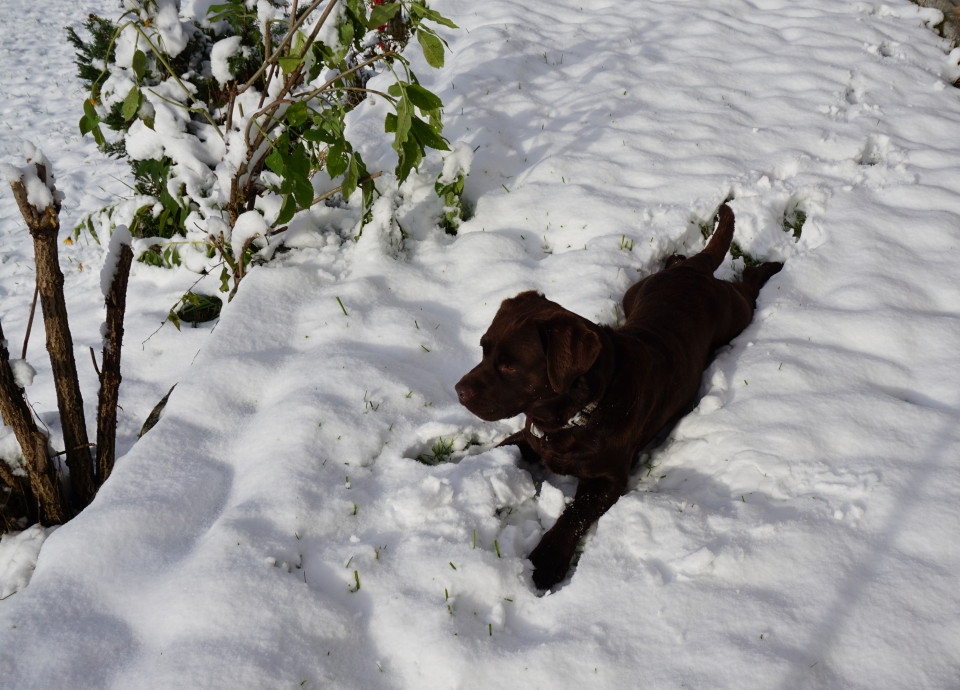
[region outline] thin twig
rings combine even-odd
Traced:
[[[222,139],[224,136],[218,126],[209,114],[205,108],[197,107],[196,108],[187,106],[174,100],[161,95],[151,88],[149,92],[161,100],[175,107],[180,108],[192,113],[204,116],[205,119],[213,126],[217,133]]]
[[[64,450],[52,454],[51,457],[54,458],[66,455],[68,452],[68,450]],[[92,443],[88,443],[76,448],[95,448],[96,444]]]
[[[269,88],[279,68],[276,64],[272,65],[266,77],[264,87],[258,104],[258,108],[262,107],[268,94]]]
[[[264,55],[265,57],[272,52],[272,21],[266,21],[264,29]],[[262,107],[269,90],[269,86],[276,72],[277,65],[275,63],[266,77],[263,90],[262,91],[258,107]]]
[[[198,100],[183,83],[172,67],[162,54],[142,29],[137,24],[132,23],[134,28],[140,36],[142,36],[154,53],[156,57],[166,69],[169,74],[185,93],[192,103],[200,103]],[[211,124],[222,140],[224,138],[224,134],[208,112],[203,108],[188,108],[176,102],[176,106],[183,107],[190,111],[203,115],[207,121]],[[151,92],[164,100],[168,100],[155,93],[152,89]]]
[[[242,94],[248,89],[261,77],[263,73],[270,64],[275,63],[278,58],[282,56],[283,51],[292,40],[299,28],[309,16],[324,0],[314,0],[308,8],[303,13],[300,19],[295,21],[290,27],[284,39],[271,55],[250,79],[242,86],[238,90],[238,95]],[[318,21],[321,26],[323,24],[336,4],[337,0],[331,0]]]
[[[145,344],[155,335],[159,332],[168,321],[168,319],[164,319],[160,324],[141,344],[142,349],[145,349]],[[208,277],[209,274],[203,274],[198,277],[187,290],[187,293],[191,292],[196,285],[203,280]],[[182,301],[182,297],[181,300],[174,304],[168,311],[168,313],[173,311]],[[223,265],[223,260],[221,263],[214,265],[210,271],[211,273],[217,268]]]
[[[31,334],[32,327],[39,295],[39,284],[36,284],[27,325],[22,348],[21,359],[26,360],[29,339]]]
[[[329,88],[338,81],[352,74],[377,61],[391,56],[396,55],[395,51],[389,51],[384,53],[376,55],[333,77],[321,86],[308,92],[297,94],[294,98],[301,100],[311,98],[321,93]],[[391,97],[387,96],[391,101],[396,100]]]
[[[341,185],[317,197],[311,202],[311,206],[315,205],[320,202],[338,193],[342,190],[342,185]],[[358,186],[382,176],[383,170],[368,176],[358,181]]]
[[[290,14],[292,20],[296,20],[297,15],[298,11],[299,0],[292,0]]]
[[[384,97],[386,99],[392,102],[396,102],[396,99],[388,94],[379,90],[369,89],[365,87],[332,87],[327,90],[330,91],[335,91],[356,92],[370,94]]]
[[[94,369],[97,375],[99,380],[102,376],[101,372],[97,363],[93,347],[91,346],[89,349],[90,354]]]

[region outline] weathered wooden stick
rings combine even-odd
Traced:
[[[57,242],[58,238],[60,203],[54,190],[50,184],[52,201],[43,209],[36,208],[30,201],[26,187],[22,180],[10,182],[14,196],[34,241],[37,280],[47,339],[47,347],[53,373],[65,445],[66,460],[76,503],[80,506],[88,505],[95,493],[93,466],[90,454],[82,401],[64,295],[64,277],[59,265]],[[35,163],[37,175],[42,183],[47,184],[47,169],[42,163]]]
[[[46,525],[61,524],[70,517],[70,511],[59,489],[53,467],[47,454],[47,437],[38,427],[16,381],[9,363],[9,354],[0,325],[0,415],[6,424],[12,427],[23,453],[31,490],[38,505],[40,521]],[[13,491],[17,488],[15,484],[10,487]]]
[[[100,385],[97,424],[97,485],[102,485],[110,475],[114,466],[116,453],[116,432],[119,389],[122,377],[120,369],[126,296],[128,280],[133,256],[129,243],[125,243],[120,248],[117,262],[106,298],[106,328],[100,376]]]

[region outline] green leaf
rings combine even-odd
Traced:
[[[100,244],[100,241],[91,217],[88,216],[85,223],[85,227],[87,232],[91,235],[98,245]]]
[[[282,172],[278,173],[285,179],[281,189],[285,192],[292,192],[297,203],[301,207],[305,208],[311,206],[313,195],[313,188],[310,180],[311,166],[311,157],[302,143],[299,142],[284,152],[278,145],[268,158],[267,163],[273,170],[269,159],[275,152],[282,161]],[[284,139],[286,134],[281,136],[280,140]],[[272,165],[277,165],[275,160]]]
[[[220,276],[220,288],[219,288],[221,292],[228,292],[230,288],[229,287],[229,273],[224,265],[222,269]]]
[[[97,127],[98,123],[97,121],[92,121],[85,115],[79,120],[79,129],[82,136],[90,132]]]
[[[359,163],[356,156],[352,156],[348,167],[344,174],[343,181],[341,185],[341,193],[345,201],[348,200],[355,190],[356,190],[359,178]]]
[[[397,13],[402,6],[398,1],[393,3],[376,6],[371,13],[367,23],[368,28],[375,29],[389,22]]]
[[[293,55],[298,55],[302,58],[304,57],[306,42],[307,44],[307,35],[302,31],[298,30],[295,35],[294,39],[291,43],[290,53]]]
[[[418,142],[411,138],[404,142],[401,146],[398,164],[395,170],[396,177],[401,183],[407,179],[411,170],[418,167],[422,159],[422,149]]]
[[[321,112],[314,112],[312,116],[313,126],[302,134],[303,138],[309,141],[321,141],[328,144],[332,144],[344,138],[343,132],[344,128],[343,119],[346,111],[338,107],[332,107]]]
[[[248,12],[243,2],[233,0],[229,2],[211,5],[207,10],[207,22],[214,23],[223,20],[227,21],[237,34],[244,33],[246,25],[256,19],[256,14]]]
[[[283,74],[287,75],[293,72],[302,64],[304,60],[302,56],[288,56],[278,58],[277,61],[281,68]]]
[[[414,137],[424,146],[443,151],[450,151],[449,147],[446,141],[432,128],[426,122],[414,116],[411,123],[411,131]]]
[[[100,119],[98,114],[93,104],[90,99],[86,99],[83,104],[84,116],[95,123],[99,123]]]
[[[368,175],[364,181],[360,183],[362,194],[362,206],[366,213],[369,213],[369,209],[372,207],[373,199],[373,195],[376,190],[374,182]]]
[[[293,177],[294,189],[294,197],[300,208],[309,208],[313,200],[313,188],[309,178],[303,177],[298,175]]]
[[[359,28],[365,27],[366,9],[366,0],[346,0],[345,3],[346,15],[354,22],[359,22]]]
[[[447,27],[455,29],[459,27],[450,20],[437,12],[425,6],[419,2],[412,2],[410,5],[410,13],[416,17],[422,19],[426,19]]]
[[[91,131],[97,144],[99,148],[103,149],[107,143],[105,138],[99,126],[94,126]]]
[[[243,6],[235,2],[225,2],[227,3],[213,4],[207,10],[208,20],[212,22],[218,20],[221,15],[241,15],[244,9]],[[216,16],[209,16],[212,12]]]
[[[396,118],[395,135],[393,148],[399,152],[404,142],[408,139],[413,115],[411,111],[412,108],[408,99],[402,99],[397,103],[396,112]]]
[[[291,147],[285,160],[288,173],[297,175],[305,178],[309,176],[310,172],[311,164],[310,156],[306,149],[300,141],[295,146]]]
[[[385,118],[384,124],[385,130],[384,128],[385,133],[393,133],[397,131],[397,123],[398,119],[396,113],[388,113]]]
[[[137,79],[138,80],[142,80],[146,72],[146,56],[144,52],[140,50],[136,50],[132,59],[132,69]]]
[[[276,225],[283,225],[287,223],[291,220],[298,209],[296,201],[292,194],[287,194],[284,198],[280,212],[276,220]]]
[[[443,104],[440,98],[425,88],[418,84],[407,84],[406,89],[407,95],[412,103],[423,111],[429,111],[441,109]]]
[[[344,21],[339,23],[338,28],[338,32],[341,45],[346,46],[352,45],[355,35],[355,31],[353,23],[350,21]]]
[[[433,33],[421,28],[416,34],[423,50],[424,56],[428,64],[435,68],[442,68],[444,64],[444,50],[443,45],[439,38]]]
[[[328,148],[327,159],[327,171],[331,178],[336,178],[342,175],[346,170],[349,164],[348,158],[341,143],[337,143]]]
[[[315,126],[302,132],[301,135],[304,140],[313,143],[324,143],[331,144],[336,140],[328,134],[322,127]]]
[[[285,118],[288,124],[293,127],[297,127],[305,123],[308,117],[308,111],[306,103],[302,101],[298,101],[289,107],[285,114]]]
[[[122,105],[121,112],[124,121],[130,121],[135,117],[139,109],[141,101],[141,93],[139,88],[135,86],[130,91],[124,100]]]
[[[278,149],[274,148],[268,155],[264,161],[266,166],[273,172],[281,177],[285,175],[286,165],[282,155]]]

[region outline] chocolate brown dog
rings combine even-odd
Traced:
[[[633,284],[622,300],[626,322],[618,328],[599,326],[530,291],[504,301],[481,341],[483,360],[455,385],[460,402],[480,418],[490,421],[526,414],[525,427],[499,444],[519,446],[525,459],[540,460],[549,471],[579,478],[575,498],[529,556],[534,567],[533,580],[538,589],[548,589],[565,577],[579,540],[625,491],[632,465],[640,450],[657,436],[658,432],[685,412],[696,395],[705,369],[716,350],[740,333],[751,320],[760,288],[783,264],[771,262],[745,269],[740,283],[719,280],[713,276],[731,244],[734,228],[733,211],[723,204],[716,231],[704,250],[692,257],[672,256],[664,269]]]

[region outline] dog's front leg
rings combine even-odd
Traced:
[[[555,524],[543,537],[529,557],[534,567],[533,580],[538,589],[545,590],[560,582],[566,575],[579,542],[594,523],[617,502],[626,486],[626,480],[613,480],[609,478],[580,479],[574,500],[562,513]]]
[[[515,445],[520,450],[521,456],[524,460],[530,463],[535,464],[539,463],[541,459],[539,455],[526,440],[524,435],[524,431],[522,430],[512,434],[496,445],[498,447]]]

